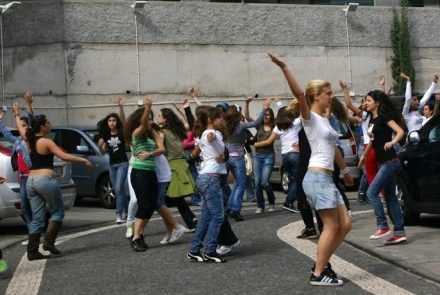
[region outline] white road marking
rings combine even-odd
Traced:
[[[337,273],[343,277],[346,278],[363,289],[374,294],[388,294],[411,295],[412,293],[368,272],[341,258],[335,255],[333,255],[331,259],[332,264],[337,265]],[[316,257],[317,245],[312,241],[305,239],[297,239],[295,235],[302,230],[304,225],[302,221],[298,221],[289,224],[279,229],[277,232],[278,237],[285,242],[303,254],[315,261]]]
[[[26,252],[21,259],[14,273],[6,291],[4,295],[34,295],[38,294],[47,260],[45,259],[42,260],[28,261]],[[60,236],[57,240],[57,245],[70,240],[103,231],[119,227],[126,226],[123,224],[117,224],[98,228],[63,236]],[[150,219],[150,221],[161,220],[161,217],[159,217]],[[45,254],[50,253],[41,249],[41,244],[40,246],[40,251]]]

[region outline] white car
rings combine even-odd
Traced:
[[[13,144],[5,139],[0,132],[0,175],[6,178],[6,181],[0,185],[0,220],[2,219],[16,217],[20,216],[20,187],[18,181],[18,173],[13,171],[11,165],[12,148]],[[64,204],[66,210],[70,209],[74,205],[76,194],[76,187],[71,177],[71,168],[70,163],[62,161],[59,158],[55,157],[54,166],[56,180],[59,182],[63,198]],[[15,135],[18,133],[14,130],[10,131]]]

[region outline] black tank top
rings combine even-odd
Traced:
[[[42,138],[43,137],[37,137],[35,144],[35,146],[31,149],[30,154],[30,156],[32,164],[31,170],[44,169],[52,169],[54,168],[53,161],[54,155],[51,153],[44,155],[39,154],[37,151],[36,145],[38,140]]]

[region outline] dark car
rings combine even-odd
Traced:
[[[408,143],[398,152],[398,156],[402,163],[403,168],[397,179],[397,191],[400,198],[404,217],[404,221],[406,225],[413,225],[418,223],[420,217],[420,213],[440,214],[440,112],[433,117],[418,131],[413,131],[408,134]]]

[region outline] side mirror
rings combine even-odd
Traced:
[[[420,141],[420,136],[418,131],[411,131],[408,135],[408,142],[412,144],[416,144],[420,143],[421,139]]]
[[[81,154],[89,154],[90,152],[90,150],[88,146],[86,146],[78,145],[76,148],[77,152]]]

